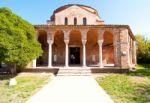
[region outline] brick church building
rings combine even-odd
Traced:
[[[29,65],[29,66],[34,68],[39,67],[56,68],[54,67],[68,67],[66,68],[75,67],[80,67],[89,68],[93,67],[97,68],[116,67],[122,69],[127,69],[132,68],[135,66],[136,62],[136,43],[135,38],[129,26],[127,25],[107,25],[101,18],[97,11],[93,8],[92,7],[78,4],[67,4],[69,5],[62,6],[56,9],[53,13],[49,20],[47,20],[47,24],[35,25],[35,29],[37,30],[37,38],[38,40],[41,44],[43,51],[43,55],[38,58],[32,61],[31,65]]]

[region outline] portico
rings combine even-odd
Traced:
[[[87,67],[87,64],[88,60],[86,59],[87,55],[86,54],[88,50],[88,47],[87,49],[86,45],[88,46],[87,42],[93,42],[89,40],[87,40],[87,34],[89,30],[82,30],[78,29],[80,30],[66,30],[62,31],[58,30],[59,31],[46,31],[47,33],[48,52],[48,62],[47,66],[50,68],[54,66],[66,66],[64,67],[73,66],[80,66]],[[97,62],[98,61],[94,59],[96,58],[94,55],[93,60],[93,62],[96,62],[97,66],[103,67],[102,58],[102,46],[103,36],[99,36],[100,41],[98,38],[94,41],[97,46],[98,44],[99,50],[99,54],[100,52],[99,58],[99,62]],[[75,60],[76,58],[79,59],[74,61],[79,63],[73,63],[72,64],[71,59],[74,59],[70,57],[77,55],[79,56],[74,57]],[[71,48],[75,50],[76,49],[78,49],[78,52],[74,53],[71,54]],[[36,67],[37,60],[33,60],[33,66]],[[60,50],[61,56],[60,58],[60,53],[59,55],[58,51],[59,49]],[[102,34],[98,33],[100,34],[98,35],[104,35]],[[59,41],[58,39],[59,37]],[[93,38],[94,40],[94,37]],[[91,58],[92,60],[92,57]],[[92,67],[92,64],[91,65]]]

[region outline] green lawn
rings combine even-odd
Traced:
[[[0,76],[0,103],[23,103],[32,95],[38,90],[45,84],[49,81],[50,77],[50,75],[44,75],[38,74],[34,75],[28,74],[24,74],[26,75],[19,75],[15,77],[17,81],[18,84],[16,86],[12,86],[10,87],[9,88],[8,83],[10,76]]]
[[[138,65],[136,71],[129,72],[128,74],[110,74],[105,76],[97,77],[96,79],[99,84],[103,87],[110,96],[114,99],[115,103],[150,103],[150,69],[150,65]]]

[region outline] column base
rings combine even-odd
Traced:
[[[52,66],[48,66],[48,68],[54,68]]]
[[[64,68],[68,68],[70,66],[64,66]]]
[[[100,68],[104,68],[104,66],[103,65],[99,65]]]
[[[82,68],[86,68],[88,67],[84,65],[83,67],[82,65]]]

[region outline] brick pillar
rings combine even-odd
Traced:
[[[120,36],[119,32],[120,33],[118,29],[114,29],[116,30],[113,30],[113,39],[114,53],[114,66],[116,67],[120,67],[121,66],[120,63],[120,51],[119,38],[119,34]]]
[[[124,69],[130,68],[130,64],[129,59],[130,58],[129,55],[129,44],[128,37],[129,33],[128,35],[128,30],[126,29],[121,29],[120,34],[120,45],[121,59],[121,68]]]
[[[133,54],[134,58],[133,56],[134,64],[137,64],[137,60],[136,47],[136,41],[133,41]]]
[[[132,68],[131,63],[131,57],[132,59],[131,54],[131,49],[130,45],[131,41],[129,34],[127,34],[128,40],[127,38],[127,42],[128,46],[127,45],[128,49],[128,68]]]
[[[130,39],[130,61],[131,67],[133,64],[133,41],[131,37]]]

